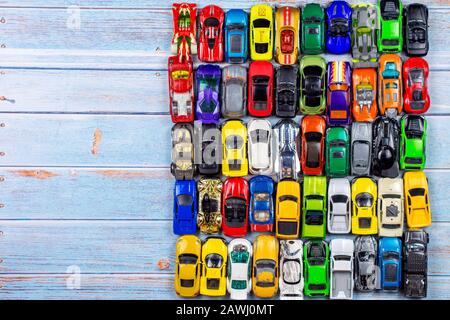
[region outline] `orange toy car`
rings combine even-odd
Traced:
[[[370,122],[374,121],[378,113],[377,98],[377,78],[376,69],[372,68],[354,68],[352,74],[353,96],[353,101],[352,114],[355,121],[366,122]]]
[[[378,79],[379,93],[380,91],[378,103],[381,115],[385,115],[389,117],[394,117],[398,115],[402,112],[402,62],[400,56],[396,54],[382,54],[379,59]]]
[[[325,158],[324,145],[326,126],[326,121],[321,115],[309,115],[304,117],[301,122],[302,141],[301,154],[301,164],[302,170],[305,175],[321,175],[324,167]]]

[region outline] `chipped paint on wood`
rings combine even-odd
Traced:
[[[158,260],[158,266],[160,270],[162,270],[169,269],[170,267],[170,260],[168,259],[163,259],[165,258]]]
[[[45,170],[14,170],[16,171],[11,171],[15,174],[22,177],[27,177],[39,179],[43,180],[46,179],[58,176],[56,173]]]
[[[100,129],[98,128],[96,128],[95,132],[94,130],[93,142],[91,152],[93,155],[97,155],[99,152],[100,145],[102,137],[102,133]]]

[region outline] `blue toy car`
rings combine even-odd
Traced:
[[[272,232],[274,221],[274,203],[273,205],[274,183],[271,177],[265,176],[255,176],[250,181],[250,200],[249,215],[250,227],[252,232]]]
[[[243,10],[239,9],[231,9],[226,13],[225,22],[225,56],[226,62],[233,63],[242,63],[246,62],[248,54],[248,25],[249,25],[247,13]]]
[[[332,1],[326,9],[326,20],[327,24],[326,43],[326,48],[328,52],[335,54],[341,54],[348,53],[351,48],[351,26],[352,10],[349,4],[344,1]]]
[[[174,206],[173,211],[174,215],[173,224],[173,231],[175,235],[195,234],[197,227],[197,192],[195,180],[178,180],[175,182],[174,193]]]
[[[389,291],[393,291],[395,292],[399,290],[401,285],[402,259],[402,241],[398,238],[383,237],[379,241],[378,260],[378,264],[380,268],[380,285],[382,290]]]

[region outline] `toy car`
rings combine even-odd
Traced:
[[[330,282],[331,286],[330,291],[330,299],[353,299],[354,275],[354,261],[353,257],[354,251],[354,242],[350,239],[334,239],[330,241]]]
[[[357,4],[352,6],[352,46],[353,68],[375,68],[378,66],[377,59],[377,55],[376,32],[378,23],[377,12],[376,8],[370,4]]]
[[[302,237],[307,238],[324,238],[326,234],[326,226],[327,194],[327,178],[324,176],[304,176],[302,210],[303,214],[302,223]]]
[[[397,120],[385,117],[378,117],[373,125],[373,149],[372,154],[373,158],[372,165],[372,171],[375,176],[395,178],[399,175],[399,128]]]
[[[273,297],[278,292],[278,283],[279,271],[278,267],[279,249],[278,241],[274,236],[268,235],[258,235],[253,242],[253,263],[252,284],[253,294],[258,297],[265,298]]]
[[[236,65],[225,66],[222,72],[222,114],[224,118],[240,118],[245,116],[247,112],[247,71],[245,67]]]
[[[296,115],[298,107],[297,90],[298,92],[298,83],[297,81],[298,67],[294,65],[292,66],[282,66],[277,69],[276,74],[275,101],[275,112],[277,117],[281,117],[292,118]]]
[[[403,9],[402,0],[378,0],[378,7],[379,27],[377,41],[378,50],[381,52],[400,52],[403,47]]]
[[[230,298],[234,300],[246,300],[249,293],[250,293],[252,285],[251,273],[252,255],[253,251],[252,244],[247,240],[242,238],[240,239],[232,239],[228,245],[228,261],[227,290],[230,294]]]
[[[352,75],[353,101],[352,113],[354,121],[369,122],[374,121],[378,113],[377,98],[377,76],[376,69],[372,68],[360,68],[358,69],[353,69]]]
[[[197,93],[196,106],[196,114],[197,120],[200,120],[204,123],[218,123],[220,115],[220,104],[219,100],[221,76],[221,71],[219,65],[206,64],[208,65],[200,65],[195,73]]]
[[[429,240],[429,234],[423,230],[410,230],[405,232],[404,250],[403,257],[404,259],[403,264],[404,268],[403,272],[403,276],[405,296],[417,298],[423,298],[427,296],[427,287],[428,251],[427,247]]]
[[[272,232],[274,221],[274,195],[275,185],[271,177],[265,176],[256,176],[250,179],[250,203],[249,214],[250,228],[252,232]]]
[[[213,124],[202,124],[194,127],[194,148],[196,148],[194,155],[194,160],[197,165],[199,173],[205,175],[217,175],[220,171],[220,165],[222,157],[221,154],[221,135],[220,130],[217,124],[211,123]]]
[[[397,292],[401,287],[402,259],[402,244],[400,239],[388,237],[384,237],[379,239],[378,260],[378,264],[380,268],[380,286],[383,291]]]
[[[252,6],[250,13],[250,56],[252,60],[271,60],[273,56],[273,11],[271,6],[262,4]]]
[[[372,157],[372,123],[353,122],[351,130],[351,174],[357,176],[365,175],[369,175],[370,173]]]
[[[346,234],[350,233],[351,227],[351,189],[350,184],[347,178],[333,178],[329,180],[328,193],[328,212],[327,229],[330,234]]]
[[[335,177],[341,177],[349,175],[350,171],[350,137],[347,129],[343,127],[333,127],[327,129],[326,136],[326,172],[328,176]]]
[[[279,282],[280,292],[280,300],[292,300],[303,299],[304,280],[303,271],[303,242],[300,240],[280,240],[280,278]]]
[[[274,167],[279,181],[287,179],[297,180],[300,170],[300,163],[297,150],[297,137],[299,133],[299,125],[292,120],[285,119],[280,121],[273,127],[274,141],[274,150],[275,154],[274,159]]]
[[[200,280],[201,266],[200,262],[201,254],[201,241],[196,235],[185,235],[178,238],[176,242],[175,265],[176,263],[175,272],[175,279],[174,284],[176,293],[183,297],[194,297],[198,295],[200,290]]]
[[[327,242],[322,240],[309,240],[305,242],[303,250],[304,258],[304,293],[308,296],[328,296],[330,291],[329,270],[329,248]]]
[[[182,122],[190,122],[194,121],[194,100],[193,77],[193,71],[192,60],[189,55],[186,59],[181,56],[171,56],[168,60],[168,70],[169,88],[170,108],[171,118],[173,123]]]
[[[389,117],[394,117],[398,115],[402,112],[402,75],[401,77],[402,64],[400,56],[396,54],[384,54],[380,56],[379,62],[378,77],[379,92],[378,103],[381,115],[385,115]]]
[[[248,137],[248,148],[249,168],[250,174],[263,174],[270,175],[273,169],[272,133],[272,125],[268,120],[258,119],[254,119],[249,121],[247,125]]]
[[[431,213],[428,189],[428,182],[425,174],[422,170],[417,172],[405,172],[403,179],[404,179],[405,209],[407,224],[409,228],[421,228],[430,226],[432,222],[432,217]]]
[[[301,152],[301,160],[302,170],[305,175],[318,175],[322,174],[325,162],[325,141],[326,123],[324,118],[319,115],[310,115],[302,118],[301,125],[302,137],[301,141],[302,145]]]
[[[324,11],[320,5],[316,3],[307,3],[303,9],[301,17],[301,41],[300,39],[302,54],[319,54],[324,52],[325,46],[325,16]]]
[[[198,182],[197,186],[198,190],[198,200],[199,204],[197,222],[199,228],[202,233],[211,234],[219,232],[222,222],[221,207],[222,183],[220,179],[214,178],[201,178]]]
[[[333,61],[328,63],[327,69],[328,74],[327,97],[327,123],[330,125],[349,125],[351,120],[350,106],[351,98],[351,70],[350,63],[345,61]]]
[[[192,124],[184,123],[178,123],[173,126],[172,131],[172,155],[171,172],[174,177],[178,180],[192,180],[195,172],[194,157],[194,134]]]
[[[407,55],[412,56],[423,56],[427,55],[429,47],[428,24],[428,8],[423,4],[414,3],[409,5],[408,6],[405,11],[405,20],[404,24],[405,28],[405,48]]]
[[[322,114],[326,108],[326,99],[325,95],[326,89],[326,69],[327,65],[325,60],[320,56],[303,56],[300,62],[300,111],[304,114]]]
[[[282,239],[293,239],[298,238],[299,234],[300,220],[300,184],[295,181],[280,181],[277,186],[276,203],[276,237]]]
[[[360,178],[355,178],[352,183],[352,233],[359,235],[370,235],[377,234],[378,230],[378,224],[376,207],[377,199],[377,184],[370,178],[362,177]]]
[[[198,57],[200,61],[207,62],[219,62],[223,61],[224,55],[224,40],[223,31],[225,16],[224,11],[219,7],[215,5],[207,5],[200,12],[199,17],[200,31],[198,47]]]
[[[172,38],[171,47],[171,53],[177,56],[180,52],[180,46],[182,42],[186,42],[189,55],[190,54],[197,54],[196,31],[197,31],[196,24],[197,5],[193,3],[175,3],[172,5],[173,23],[173,27],[174,33]]]
[[[244,10],[240,9],[231,9],[226,12],[225,19],[225,58],[226,62],[233,63],[245,63],[247,59],[248,55],[248,27],[249,23],[248,18],[248,14]]]
[[[403,233],[404,209],[403,182],[401,178],[392,179],[390,178],[382,178],[378,180],[378,200],[377,209],[379,230],[378,231],[379,236],[386,237],[401,237]]]
[[[197,230],[197,190],[195,180],[177,180],[175,183],[174,191],[173,214],[174,212],[173,225],[173,233],[177,235],[195,234]]]
[[[357,236],[355,239],[354,253],[355,261],[355,288],[359,291],[372,291],[376,289],[377,283],[377,247],[378,245],[376,239],[372,236]]]
[[[249,115],[257,117],[267,117],[272,114],[273,104],[273,75],[274,71],[271,63],[267,61],[253,61],[249,67],[248,105],[247,103]]]
[[[333,54],[344,54],[349,52],[351,48],[351,22],[352,10],[349,4],[345,1],[332,1],[325,10],[327,26],[326,41],[326,47],[327,51]]]
[[[249,186],[247,181],[242,178],[229,178],[223,183],[222,194],[222,231],[225,236],[234,237],[243,237],[247,234],[248,224],[249,191]]]
[[[406,115],[402,117],[400,124],[401,131],[400,140],[400,168],[403,170],[415,170],[413,169],[423,170],[426,162],[426,140],[427,122],[424,117],[417,115]]]
[[[227,286],[227,279],[226,277],[228,253],[226,240],[217,236],[215,237],[209,237],[203,242],[201,254],[202,258],[201,262],[202,266],[200,285],[200,294],[208,296],[223,296],[226,294]]]
[[[275,57],[277,62],[282,65],[292,65],[297,63],[299,54],[299,31],[300,9],[295,7],[287,6],[277,8],[275,13],[276,19],[275,52]]]
[[[223,149],[222,172],[223,175],[232,177],[243,176],[247,175],[248,171],[247,146],[247,129],[244,123],[238,120],[231,120],[226,122],[225,122],[222,128],[222,141]]]
[[[429,67],[427,61],[422,58],[408,58],[403,65],[404,96],[403,97],[404,109],[406,113],[423,113],[427,112],[430,106],[430,99],[428,91],[428,85]]]

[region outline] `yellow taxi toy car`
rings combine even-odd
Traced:
[[[263,4],[255,5],[251,8],[250,15],[250,56],[252,60],[271,60],[273,55],[273,30],[274,26],[273,19],[273,10],[271,6]]]
[[[278,266],[279,252],[279,245],[278,241],[274,236],[268,235],[258,235],[253,242],[253,264],[252,287],[254,295],[263,298],[270,298],[277,294],[278,288],[278,274],[279,270]]]
[[[403,179],[404,179],[405,206],[406,218],[407,224],[409,228],[420,228],[430,226],[432,222],[432,218],[430,206],[427,177],[423,171],[418,171],[414,172],[405,172]]]
[[[202,245],[202,271],[200,283],[200,294],[210,296],[224,296],[226,293],[227,284],[226,279],[226,270],[228,253],[226,241],[220,237],[208,237]]]
[[[301,203],[300,202],[301,197],[300,190],[300,184],[295,181],[288,181],[280,181],[277,186],[276,205],[276,237],[282,239],[294,239],[298,238],[299,232]]]
[[[176,261],[175,274],[175,289],[177,294],[183,297],[194,297],[199,294],[200,284],[200,265],[201,249],[202,245],[200,240],[197,236],[191,235],[185,235],[178,238],[176,242],[176,252],[175,257]]]
[[[352,233],[359,235],[370,235],[377,234],[378,230],[378,221],[376,212],[377,194],[377,184],[370,178],[362,177],[364,178],[356,178],[352,183]]]
[[[300,9],[298,8],[287,6],[276,8],[276,15],[275,56],[276,60],[279,64],[288,65],[296,64],[298,62],[299,50],[299,31]]]
[[[223,159],[222,164],[222,172],[223,176],[236,177],[246,176],[248,172],[247,145],[247,129],[244,123],[238,120],[231,120],[224,123],[222,130]]]

